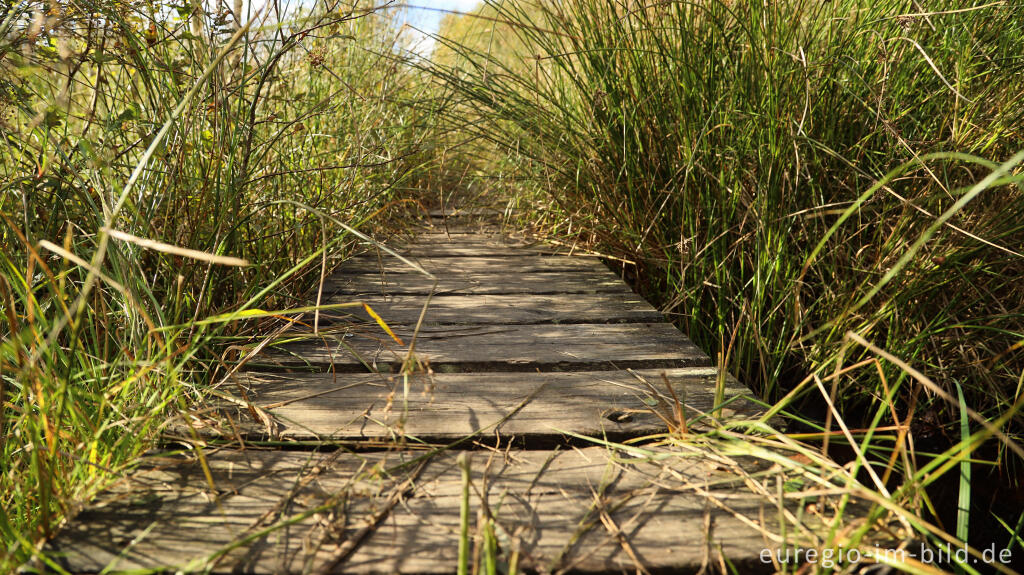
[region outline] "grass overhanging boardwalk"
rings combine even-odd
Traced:
[[[729,459],[692,445],[670,458],[662,447],[609,448],[612,443],[664,433],[675,397],[681,398],[692,426],[715,408],[715,387],[722,381],[712,361],[594,257],[572,256],[501,235],[490,219],[474,213],[435,221],[400,250],[437,277],[437,283],[384,253],[365,254],[351,260],[325,284],[325,303],[365,302],[393,329],[392,337],[362,307],[343,308],[320,317],[320,333],[266,349],[223,389],[240,399],[191,424],[210,442],[200,457],[153,457],[70,522],[49,547],[63,568],[76,573],[162,568],[220,572],[287,573],[454,573],[458,569],[460,532],[468,527],[468,556],[479,562],[498,555],[518,569],[536,572],[696,572],[709,565],[771,570],[760,552],[775,545],[780,517],[793,518],[777,501],[763,462]],[[722,419],[749,417],[756,411],[741,385],[726,377]],[[465,497],[470,515],[461,519]]]

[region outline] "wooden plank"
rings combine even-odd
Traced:
[[[456,569],[463,483],[456,453],[441,454],[430,460],[415,481],[394,487],[413,472],[394,468],[420,453],[322,454],[250,451],[207,453],[206,459],[217,493],[207,487],[202,467],[194,461],[159,459],[106,493],[98,505],[80,515],[47,548],[69,573],[97,573],[107,567],[118,570],[179,568],[191,571],[267,573],[345,572],[350,573],[452,573]],[[477,546],[483,541],[478,514],[486,505],[498,533],[502,563],[516,550],[522,570],[553,572],[569,568],[581,573],[636,572],[638,563],[650,570],[693,572],[725,560],[742,572],[771,572],[772,564],[760,562],[760,552],[767,544],[764,533],[780,533],[779,512],[770,490],[747,487],[780,484],[788,479],[779,468],[748,461],[743,468],[723,457],[708,457],[701,448],[671,452],[655,449],[649,457],[592,449],[473,454],[471,458],[470,534]],[[800,544],[803,535],[822,530],[815,513],[798,520],[795,514],[788,516],[786,530],[792,544]],[[352,554],[344,553],[362,531],[366,536]],[[757,482],[744,482],[745,472],[762,473]],[[817,508],[827,510],[829,503],[823,497]],[[799,503],[794,496],[786,507],[792,510]]]
[[[463,234],[449,235],[441,233],[427,233],[411,238],[393,238],[387,243],[388,247],[406,256],[417,257],[426,257],[495,256],[499,257],[533,255],[547,255],[568,252],[568,249],[545,245],[539,242],[522,239],[513,239],[499,235],[475,234]],[[378,252],[373,246],[367,246],[369,255],[374,258]],[[381,251],[381,255],[386,255]]]
[[[543,244],[538,240],[532,240],[521,235],[509,234],[483,233],[462,234],[451,236],[442,232],[428,232],[405,237],[401,236],[394,238],[398,243],[421,245],[434,245],[443,244],[447,245],[464,244],[470,244],[508,247],[512,248],[537,246]]]
[[[418,258],[423,257],[435,258],[442,257],[519,257],[526,255],[552,255],[562,253],[551,249],[515,248],[495,246],[459,245],[421,245],[417,244],[406,248],[401,248],[395,251],[405,256]]]
[[[410,228],[421,233],[441,233],[453,235],[499,234],[514,231],[509,227],[505,226],[503,221],[498,219],[469,221],[461,218],[432,218],[411,223]]]
[[[532,240],[496,235],[427,233],[405,240],[396,239],[392,246],[402,254],[417,257],[498,256],[537,255],[564,255],[574,257],[599,257],[579,247],[574,248],[570,245],[558,245],[548,244],[538,240]]]
[[[631,293],[623,282],[606,269],[597,271],[580,271],[569,274],[559,273],[518,273],[514,275],[507,272],[468,273],[464,274],[442,274],[437,277],[436,294],[548,294]],[[326,279],[324,290],[326,294],[429,294],[434,287],[434,280],[417,273],[361,274],[347,274],[337,273]],[[352,298],[340,298],[346,301]]]
[[[600,271],[611,272],[595,257],[535,256],[525,254],[518,257],[464,257],[456,258],[434,257],[421,257],[413,260],[429,272],[439,274],[474,274],[500,272],[512,275],[531,272],[582,271],[596,272]],[[342,274],[411,272],[415,270],[405,263],[391,256],[381,257],[367,254],[353,257],[344,262],[337,273]]]
[[[527,298],[520,294],[480,295],[439,295],[431,298],[423,320],[426,324],[445,325],[484,324],[505,325],[551,323],[618,323],[663,321],[663,316],[647,302],[633,293],[600,293],[596,294],[571,294],[533,295]],[[427,297],[414,295],[359,297],[389,324],[417,324]],[[324,317],[328,319],[342,318],[348,320],[355,318],[366,321],[373,320],[363,308],[357,307],[343,314],[333,313]],[[329,300],[342,302],[350,298],[333,297]]]
[[[514,216],[497,210],[483,211],[478,211],[471,213],[462,211],[449,215],[441,215],[440,212],[431,212],[430,216],[424,222],[437,227],[444,228],[458,227],[460,228],[496,226],[501,227],[509,223]]]
[[[371,374],[290,374],[249,372],[237,374],[231,383],[245,389],[247,398],[274,418],[276,426],[269,430],[263,421],[254,421],[248,409],[227,409],[232,421],[205,429],[204,434],[232,437],[241,430],[247,441],[262,439],[355,441],[368,440],[383,442],[403,434],[429,441],[450,441],[480,430],[523,439],[532,445],[554,443],[564,439],[563,431],[596,437],[627,438],[666,432],[667,421],[675,421],[671,406],[675,404],[667,386],[670,382],[677,397],[685,404],[684,415],[691,425],[714,407],[717,369],[709,367],[656,370],[528,373],[473,373],[418,375],[408,378]],[[731,418],[756,415],[760,410],[749,399],[750,391],[730,377],[725,381],[723,417]],[[513,417],[495,427],[507,415],[529,397],[529,402]]]
[[[411,257],[427,257],[431,258],[442,257],[518,257],[528,255],[549,255],[567,253],[569,249],[546,247],[540,244],[511,245],[494,242],[477,242],[473,241],[463,242],[456,241],[423,243],[418,237],[415,243],[395,248],[400,254]]]
[[[517,210],[510,210],[504,207],[481,207],[447,207],[443,209],[433,209],[428,212],[430,218],[445,218],[468,217],[493,216],[501,217],[513,213]]]
[[[388,247],[397,251],[403,255],[417,257],[500,256],[535,255],[564,255],[574,257],[602,257],[587,251],[580,246],[550,244],[538,239],[532,239],[517,235],[473,233],[449,234],[436,231],[431,231],[410,237],[393,237],[387,243]],[[371,245],[367,245],[368,253],[375,254],[379,252]]]
[[[629,324],[586,324],[495,326],[448,326],[424,327],[415,337],[415,359],[422,363],[429,363],[435,371],[505,370],[530,371],[542,368],[584,366],[599,369],[682,367],[710,365],[710,359],[673,326],[666,323],[633,323]],[[398,368],[406,359],[408,347],[399,345],[381,330],[368,327],[357,332],[347,330],[333,334],[322,331],[315,339],[289,344],[263,354],[250,363],[251,367],[279,365],[293,367],[312,366],[350,371],[366,370],[368,366],[384,371]],[[398,326],[394,331],[406,343],[413,341],[412,327]]]

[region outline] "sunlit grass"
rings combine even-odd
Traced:
[[[1024,204],[1020,186],[1024,143],[1019,75],[1024,49],[1024,16],[1019,5],[999,2],[982,4],[840,1],[652,3],[568,0],[560,2],[492,2],[475,17],[453,20],[431,71],[452,93],[451,123],[475,143],[464,157],[474,173],[535,208],[526,219],[639,265],[624,271],[706,350],[782,412],[802,422],[801,432],[835,447],[838,416],[862,433],[860,467],[901,497],[908,513],[933,513],[950,537],[1018,538],[1012,531],[991,532],[993,524],[1017,524],[1022,511],[969,499],[971,488],[992,488],[994,476],[1014,477],[1020,468],[1021,401],[1024,377]],[[951,473],[960,504],[929,500],[925,489]],[[816,380],[831,381],[824,403]],[[873,431],[881,427],[898,430],[895,437]]]
[[[150,445],[171,418],[200,426],[189,412],[247,351],[246,340],[282,319],[274,311],[309,305],[305,291],[355,242],[351,229],[373,227],[394,201],[426,178],[430,157],[416,128],[426,117],[407,103],[419,100],[425,85],[400,64],[392,27],[367,4],[334,3],[301,13],[278,4],[250,14],[206,13],[188,6],[119,2],[65,4],[28,2],[9,9],[0,28],[0,268],[0,470],[0,570],[35,553],[38,541]]]
[[[197,427],[190,409],[253,348],[246,338],[282,322],[280,310],[307,310],[303,295],[351,245],[354,229],[375,225],[408,189],[474,176],[472,191],[503,192],[528,211],[530,224],[626,262],[624,273],[686,329],[691,338],[770,403],[769,416],[789,414],[792,435],[776,435],[765,421],[740,430],[720,427],[704,440],[717,449],[768,459],[792,449],[801,470],[876,505],[849,537],[855,546],[886,519],[935,544],[992,536],[978,525],[999,525],[999,542],[1021,550],[1022,509],[988,509],[977,487],[1018,473],[1024,381],[1024,203],[1022,195],[1024,12],[1014,3],[955,4],[900,1],[623,3],[599,0],[565,0],[555,3],[493,3],[475,20],[450,18],[434,64],[403,57],[393,31],[365,5],[330,4],[302,14],[285,7],[249,15],[146,3],[21,3],[0,21],[0,426],[2,567],[34,555],[38,541],[147,447],[171,418]],[[683,451],[689,418],[677,400],[666,422]],[[929,495],[952,478],[953,506]],[[828,458],[838,447],[849,454],[846,468]],[[816,451],[794,440],[817,441]]]

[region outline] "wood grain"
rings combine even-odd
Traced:
[[[528,442],[542,440],[548,443],[563,437],[565,432],[600,437],[631,437],[661,433],[667,430],[666,420],[675,422],[673,398],[666,386],[668,381],[684,405],[684,418],[691,422],[713,409],[717,370],[709,367],[658,370],[526,373],[470,373],[403,376],[367,374],[290,374],[249,372],[237,374],[231,383],[246,390],[245,397],[277,419],[276,436],[281,439],[308,440],[387,440],[401,433],[432,441],[449,441],[482,429],[505,436],[517,436]],[[749,390],[728,377],[724,394],[727,401],[723,414],[730,418],[756,415],[760,410],[749,399]],[[241,428],[249,441],[269,438],[264,422],[254,421],[247,409],[229,410],[236,425],[220,424],[221,435],[231,436]],[[515,416],[492,429],[527,398],[531,399]]]
[[[472,245],[499,246],[509,248],[521,248],[544,247],[538,240],[533,240],[521,235],[517,235],[490,233],[481,233],[463,234],[455,237],[439,232],[432,232],[406,236],[397,236],[393,239],[397,244],[410,246],[457,245]]]
[[[601,293],[597,294],[569,294],[535,295],[528,298],[514,294],[488,295],[438,295],[430,299],[424,317],[424,323],[442,325],[484,324],[505,325],[553,323],[614,323],[663,321],[663,316],[643,299],[633,293]],[[425,296],[398,295],[394,296],[366,296],[358,298],[330,298],[331,302],[338,301],[363,302],[388,323],[415,325],[427,301]],[[363,307],[355,307],[341,315],[337,313],[327,316],[338,321],[356,319],[367,321],[372,319]]]
[[[339,548],[373,518],[381,523],[337,570],[349,573],[451,573],[455,571],[462,481],[455,453],[439,455],[432,459],[402,501],[383,518],[377,516],[392,488],[409,472],[395,467],[423,453],[322,454],[248,451],[206,454],[216,493],[207,486],[200,464],[167,458],[149,463],[144,470],[107,492],[99,505],[79,516],[49,547],[67,571],[94,574],[109,566],[119,570],[185,567],[217,573],[306,573],[333,563]],[[471,536],[480,543],[479,514],[486,506],[496,526],[504,557],[517,550],[521,568],[548,572],[568,568],[580,571],[614,573],[637,570],[637,562],[647,568],[695,573],[706,562],[717,564],[721,555],[743,572],[771,572],[771,564],[761,564],[762,530],[778,532],[778,509],[769,497],[748,490],[741,471],[720,460],[656,450],[649,456],[617,454],[598,447],[573,450],[474,454],[471,458]],[[806,529],[821,527],[812,516]],[[252,539],[231,549],[233,541]],[[747,472],[759,465],[747,463]],[[791,535],[800,529],[790,524]]]
[[[626,285],[607,270],[596,270],[565,273],[521,273],[512,274],[505,272],[469,273],[456,275],[442,274],[437,277],[436,293],[457,295],[474,294],[569,294],[592,293],[631,293]],[[330,294],[426,294],[431,292],[435,281],[419,273],[389,273],[385,274],[336,274],[325,281],[324,292]]]
[[[428,214],[430,218],[448,218],[452,219],[459,218],[470,218],[486,216],[497,217],[502,217],[516,212],[516,210],[510,210],[500,207],[484,207],[460,207],[428,210]]]
[[[620,369],[628,367],[682,367],[710,365],[710,359],[672,325],[664,323],[633,323],[629,324],[494,325],[425,327],[415,336],[415,359],[439,371],[449,369],[460,371],[480,370],[501,371],[515,367],[519,371],[530,371],[549,366],[578,367],[587,366],[591,369]],[[406,360],[409,342],[413,341],[413,329],[399,325],[394,332],[408,345],[400,346],[379,328],[366,327],[358,331],[348,330],[334,334],[324,333],[314,339],[284,345],[255,359],[253,365],[313,366],[346,370],[374,367],[384,371],[398,367]]]
[[[609,273],[606,267],[596,258],[587,256],[576,257],[523,255],[514,257],[486,256],[469,256],[456,258],[436,257],[411,258],[426,271],[439,275],[460,274],[475,274],[500,272],[510,276],[510,280],[514,281],[516,274],[535,272],[571,272],[584,271]],[[414,268],[392,256],[367,255],[354,256],[343,263],[338,272],[340,274],[368,274],[413,272]]]
[[[539,242],[497,234],[464,234],[452,235],[441,233],[424,233],[411,237],[395,237],[383,243],[388,247],[404,255],[418,257],[502,256],[545,255],[568,252],[568,249],[555,246],[547,246]],[[365,245],[362,251],[372,256],[386,253],[372,245]]]
[[[551,255],[569,252],[566,248],[549,247],[538,244],[527,246],[502,245],[497,243],[475,242],[451,242],[423,243],[418,240],[416,244],[396,246],[396,251],[403,255],[414,257],[515,257],[527,255]]]

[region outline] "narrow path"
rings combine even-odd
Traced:
[[[664,433],[669,424],[678,425],[674,398],[679,397],[691,427],[713,409],[718,374],[710,359],[595,258],[569,256],[496,233],[491,216],[477,212],[438,219],[401,251],[438,277],[437,284],[390,256],[367,254],[353,258],[327,283],[328,303],[364,302],[394,330],[390,336],[363,307],[355,306],[321,317],[321,334],[268,350],[236,377],[237,395],[251,400],[252,407],[228,406],[203,432],[225,437],[224,447],[205,449],[205,463],[185,457],[148,460],[140,472],[109,490],[51,543],[65,569],[80,573],[170,566],[218,572],[292,573],[341,571],[359,573],[455,573],[458,562],[463,496],[468,496],[469,557],[478,563],[493,553],[501,563],[536,572],[692,571],[732,564],[771,571],[760,559],[784,510],[775,504],[776,479],[764,479],[765,465],[735,461],[692,444],[682,447],[609,448],[607,444]],[[744,417],[754,411],[741,385],[726,377],[724,418]]]

